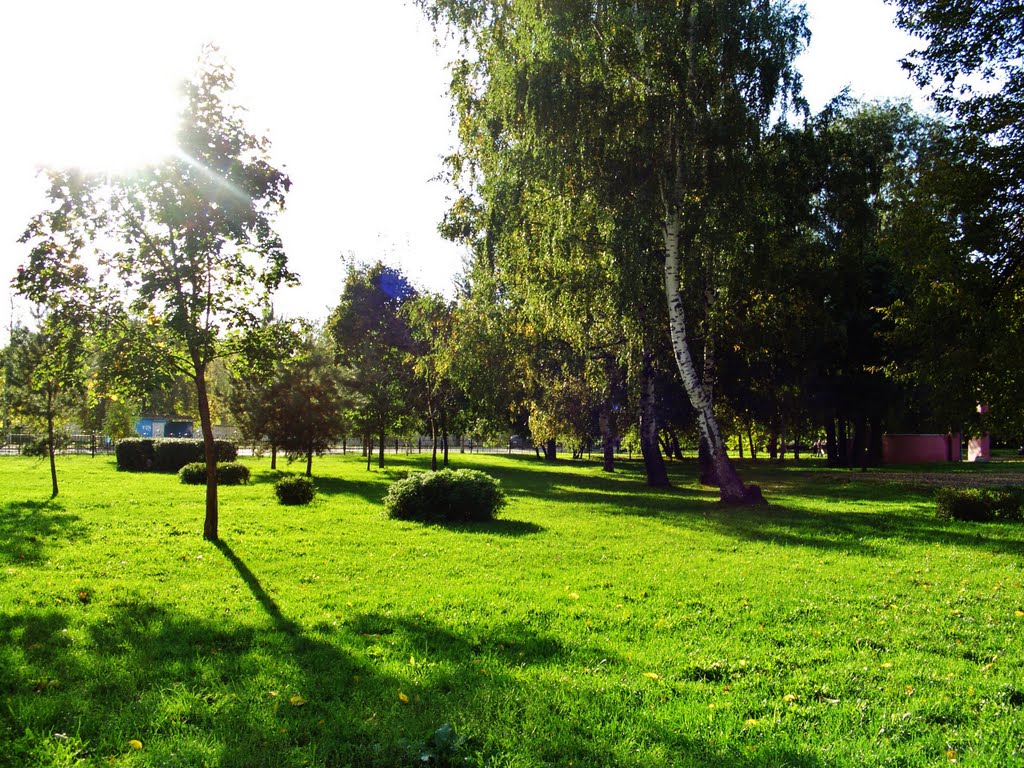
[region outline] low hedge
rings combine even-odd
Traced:
[[[465,469],[415,473],[391,485],[384,500],[386,513],[390,518],[423,522],[450,523],[479,522],[492,520],[506,503],[505,495],[496,479],[480,471]]]
[[[936,509],[939,518],[978,522],[1003,521],[1021,521],[1024,517],[1024,488],[1014,487],[992,488],[973,488],[947,487],[938,489],[935,495]]]
[[[201,439],[175,438],[128,438],[118,442],[116,449],[117,465],[119,469],[133,471],[177,472],[186,464],[205,461],[204,443]],[[234,462],[237,458],[237,446],[234,442],[226,440],[215,440],[216,458],[218,463]]]
[[[275,493],[280,503],[286,505],[302,505],[310,503],[315,495],[315,487],[311,479],[304,476],[295,475],[285,477],[275,482]]]
[[[228,462],[217,465],[217,485],[235,485],[248,484],[250,477],[250,471],[248,467],[236,462]],[[180,480],[183,484],[206,485],[206,462],[194,462],[185,465],[177,472]]]

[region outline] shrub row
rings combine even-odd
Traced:
[[[250,477],[250,469],[244,465],[236,462],[227,462],[222,464],[218,464],[216,469],[217,485],[235,485],[248,484]],[[206,462],[194,462],[185,465],[178,472],[179,478],[183,484],[206,485]]]
[[[937,514],[940,518],[979,522],[1000,521],[1019,521],[1024,519],[1024,488],[1011,487],[1001,488],[966,488],[949,487],[939,489],[935,495]]]
[[[390,518],[425,522],[456,523],[492,520],[506,502],[505,496],[496,479],[480,471],[464,469],[446,471],[415,473],[391,485],[384,500],[386,512]]]
[[[128,438],[118,442],[116,448],[117,467],[122,470],[138,471],[177,472],[188,463],[205,461],[203,441],[199,439],[155,438]],[[217,463],[234,462],[237,458],[237,447],[234,442],[225,440],[215,440]]]

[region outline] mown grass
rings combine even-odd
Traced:
[[[202,541],[202,488],[181,485],[175,476],[119,473],[107,458],[61,458],[62,495],[50,503],[46,466],[25,458],[0,458],[0,764],[54,766],[413,766],[847,766],[1024,766],[1024,527],[938,521],[928,491],[802,464],[783,469],[748,464],[744,476],[761,483],[773,506],[763,509],[724,508],[694,482],[691,466],[675,465],[673,490],[651,491],[634,464],[608,477],[593,465],[544,465],[532,459],[453,455],[456,465],[483,469],[498,476],[512,499],[498,522],[458,529],[386,520],[380,504],[389,482],[426,463],[426,456],[388,456],[390,468],[368,472],[357,457],[317,460],[318,497],[310,507],[281,507],[273,497],[274,473],[252,459],[253,484],[221,489],[221,544]]]

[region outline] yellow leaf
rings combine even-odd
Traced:
[[[1020,610],[1016,610],[1015,612],[1015,616],[1019,618],[1024,617],[1024,611]]]
[[[410,700],[409,696],[403,692],[399,692],[398,697],[401,703],[405,704],[409,704]]]
[[[783,697],[783,702],[792,704],[798,700],[798,696],[792,694],[788,694]]]
[[[128,740],[128,745],[135,750],[140,750],[144,748],[142,742],[136,739]]]
[[[304,698],[298,695],[294,695],[289,698],[289,704],[297,707],[305,705],[307,702]]]
[[[645,671],[644,676],[652,680],[657,680],[661,677],[656,673],[652,672],[646,672]]]
[[[757,726],[759,722],[757,719],[752,718],[745,721],[745,726],[748,727],[753,727]]]
[[[574,592],[572,592],[568,594],[569,599],[574,600],[578,600],[579,598],[579,594]]]

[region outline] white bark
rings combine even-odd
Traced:
[[[681,292],[681,263],[680,244],[681,222],[679,213],[667,206],[664,233],[666,253],[664,269],[664,282],[669,314],[671,343],[679,372],[690,402],[696,412],[700,430],[709,447],[718,477],[722,501],[743,501],[745,496],[745,489],[728,458],[724,442],[714,414],[711,395],[698,373],[689,349],[686,320]]]

